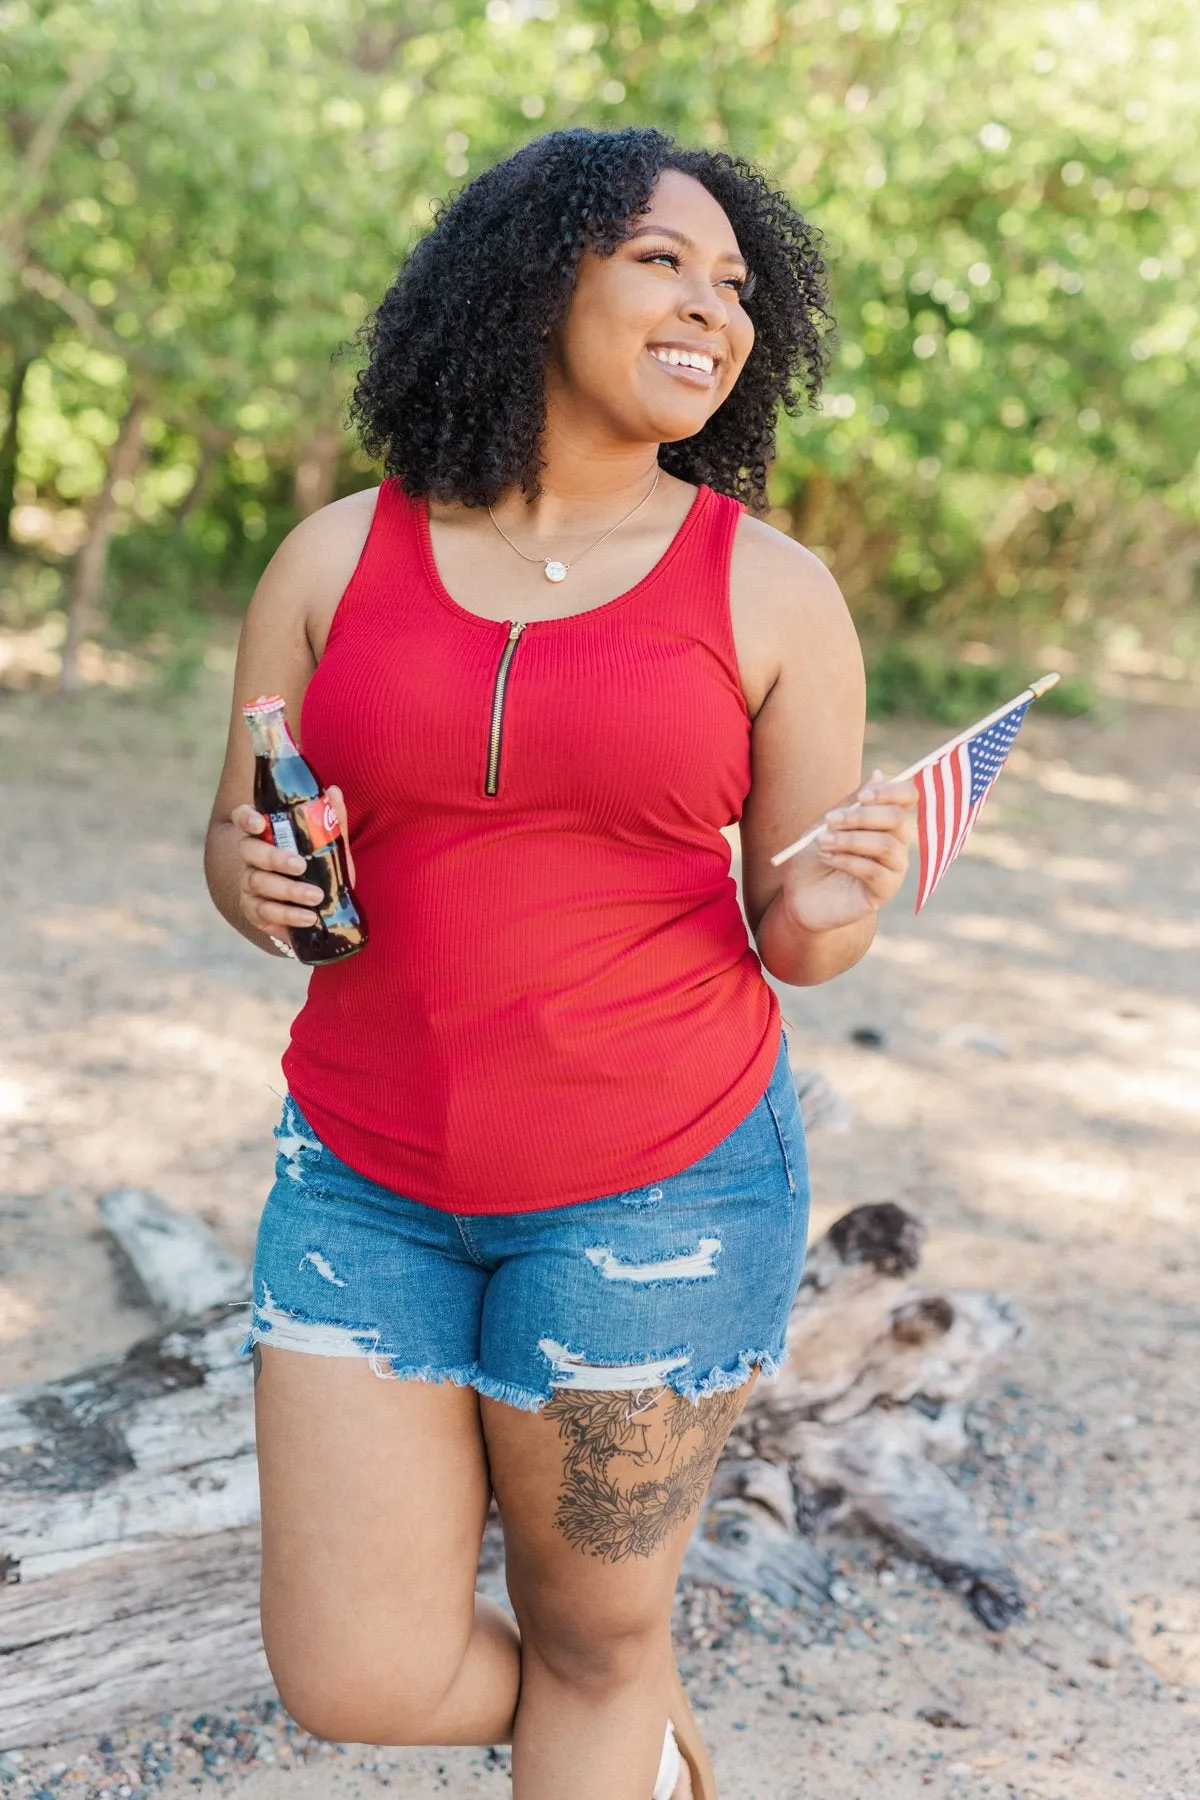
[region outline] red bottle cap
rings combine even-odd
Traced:
[[[243,716],[247,718],[279,710],[284,709],[286,704],[284,698],[278,695],[271,696],[260,696],[255,699],[244,704],[242,708]]]

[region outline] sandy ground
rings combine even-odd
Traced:
[[[679,1649],[730,1800],[855,1800],[966,1794],[1061,1800],[1200,1797],[1200,1462],[1194,1420],[1199,1365],[1200,845],[1194,710],[1126,704],[1091,722],[1032,717],[968,852],[919,921],[898,903],[864,965],[825,989],[784,994],[796,1063],[820,1068],[854,1107],[852,1131],[813,1136],[817,1230],[854,1202],[895,1198],[924,1218],[932,1278],[1000,1288],[1024,1302],[1037,1325],[1033,1347],[972,1413],[972,1451],[960,1472],[1009,1546],[1032,1603],[1026,1620],[994,1638],[936,1580],[864,1537],[832,1539],[852,1601],[837,1617],[790,1618],[768,1603],[734,1611],[702,1593],[679,1606]],[[5,946],[0,1009],[0,1386],[60,1373],[142,1336],[149,1320],[124,1296],[95,1223],[96,1194],[121,1183],[143,1184],[205,1219],[247,1259],[268,1178],[282,1048],[304,975],[249,949],[211,911],[199,874],[200,845],[222,738],[223,685],[215,674],[180,705],[98,694],[64,710],[28,694],[0,696],[0,790],[7,830],[0,874]],[[504,1753],[378,1751],[318,1744],[287,1725],[276,1703],[249,1696],[245,1708],[165,1716],[102,1741],[76,1741],[0,1762],[16,1793],[181,1797],[220,1783],[246,1800],[507,1793]],[[872,749],[887,769],[936,742],[936,727],[876,729]],[[858,1047],[850,1033],[866,1025],[883,1035],[881,1048]]]

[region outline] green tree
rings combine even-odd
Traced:
[[[1018,645],[1034,631],[1085,635],[1105,606],[1185,615],[1193,604],[1200,484],[1191,398],[1198,355],[1195,203],[1200,15],[1180,0],[1088,0],[1062,13],[1020,0],[1001,13],[969,0],[455,0],[7,0],[0,66],[0,298],[6,317],[0,508],[33,495],[50,524],[35,555],[77,553],[64,681],[78,680],[77,645],[98,618],[110,533],[118,553],[110,589],[127,630],[183,629],[203,581],[241,594],[290,520],[368,474],[339,427],[351,367],[340,351],[438,198],[526,137],[558,124],[650,122],[765,163],[826,234],[840,332],[824,408],[785,424],[772,490],[776,517],[831,560],[870,638]]]

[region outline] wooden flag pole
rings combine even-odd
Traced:
[[[1005,717],[1023,703],[1039,698],[1059,681],[1060,675],[1055,671],[1040,678],[1012,700],[970,726],[923,757],[889,781],[898,781],[910,779],[927,767],[983,730]],[[793,857],[813,842],[824,828],[823,819],[800,838],[771,857],[771,865],[776,868]]]

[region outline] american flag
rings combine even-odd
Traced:
[[[1033,696],[1029,697],[973,736],[951,748],[915,775],[919,793],[917,833],[920,850],[920,871],[916,912],[920,911],[963,846],[1003,766]]]

